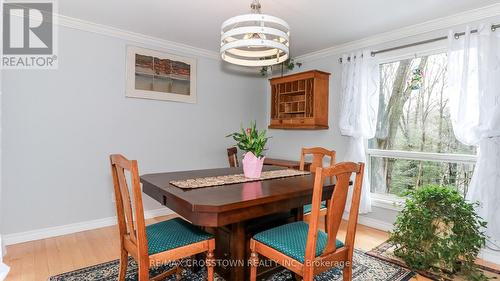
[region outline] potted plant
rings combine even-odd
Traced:
[[[265,150],[265,146],[269,137],[266,136],[266,130],[259,132],[256,128],[256,122],[252,122],[249,128],[244,129],[242,126],[240,132],[236,132],[229,135],[226,137],[232,137],[237,143],[239,149],[245,152],[244,157],[242,161],[244,173],[245,177],[250,178],[260,178],[262,170],[264,159],[263,153]]]
[[[280,66],[281,72],[281,76],[283,76],[285,71],[289,71],[293,70],[296,66],[300,68],[303,64],[299,62],[297,62],[293,59],[290,58],[280,64],[274,66]],[[272,74],[274,69],[273,66],[263,66],[260,71],[261,75],[264,76],[270,75]]]
[[[478,203],[468,203],[455,188],[431,185],[409,192],[404,208],[399,215],[389,241],[395,245],[394,254],[405,262],[411,269],[439,272],[451,276],[458,274],[462,275],[469,280],[488,280],[475,264],[475,261],[481,248],[485,245],[486,238],[484,232],[487,223],[475,213],[474,208]]]

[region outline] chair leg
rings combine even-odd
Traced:
[[[178,266],[175,271],[175,280],[181,280],[182,276],[181,274],[182,270],[183,269],[179,266]]]
[[[121,255],[120,259],[119,270],[118,281],[125,281],[128,263],[128,254],[126,250],[122,248],[121,251]]]
[[[304,274],[302,278],[303,281],[313,281],[313,278],[314,276],[312,271],[307,271],[309,272],[304,272]]]
[[[143,265],[139,264],[138,273],[138,281],[149,281],[149,266],[147,265]]]
[[[343,281],[351,281],[352,279],[352,266],[350,265],[345,265],[343,269]]]
[[[250,257],[250,281],[256,281],[257,279],[257,269],[259,261],[258,254],[255,250],[255,241],[252,239],[250,242],[250,248],[251,252]]]
[[[328,225],[327,227],[328,223],[328,214],[325,214],[324,219],[324,229],[325,233],[328,233]]]
[[[328,233],[328,227],[329,217],[328,212],[329,208],[328,210],[330,204],[330,200],[326,200],[326,203],[327,207],[325,211],[324,222],[325,233]]]
[[[207,273],[207,280],[209,281],[213,281],[214,279],[214,270],[215,262],[214,257],[213,250],[209,250],[207,253],[206,261]]]

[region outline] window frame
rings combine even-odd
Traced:
[[[469,154],[462,154],[440,153],[394,150],[372,149],[368,147],[368,139],[365,143],[368,174],[371,175],[371,156],[378,157],[396,159],[424,161],[428,161],[444,163],[476,164],[477,160],[477,152],[475,155]],[[447,41],[444,40],[424,45],[416,46],[377,55],[379,65],[384,64],[391,63],[406,59],[429,55],[433,55],[447,52]],[[372,206],[399,211],[403,209],[405,198],[389,193],[375,193],[371,192]],[[372,184],[371,177],[369,177],[370,185]]]

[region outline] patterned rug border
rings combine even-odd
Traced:
[[[49,281],[53,279],[53,278],[60,277],[77,272],[84,272],[90,270],[90,269],[99,268],[105,267],[117,262],[119,260],[117,259],[109,261],[108,261],[91,265],[87,266],[77,269],[69,271],[59,273],[48,277],[47,281]],[[131,258],[132,257],[129,257],[129,261]]]
[[[392,245],[386,241],[366,253],[368,255],[382,260],[390,263],[398,265],[409,270],[413,270],[407,265],[402,261],[396,260],[389,257],[384,256],[378,253],[378,251],[382,250],[385,252],[387,249],[392,247]],[[431,272],[425,271],[416,270],[417,273],[427,278],[438,281],[444,280],[445,281],[452,281],[454,280],[445,277],[439,276]],[[500,275],[500,270],[489,267],[483,265],[477,264],[480,269]]]
[[[394,272],[392,276],[387,276],[391,279],[378,279],[376,280],[399,281],[408,281],[414,277],[417,274],[407,268],[394,263],[388,262],[382,259],[369,255],[365,252],[357,249],[355,249],[356,255],[365,257],[361,259],[371,260],[376,264],[384,265],[393,268]],[[81,280],[80,278],[76,279],[74,277],[84,273],[84,274],[96,272],[108,269],[118,265],[118,260],[112,260],[106,262],[95,264],[70,271],[57,274],[49,277],[47,281]],[[271,278],[276,278],[274,279],[266,279],[267,281],[272,280],[289,280],[286,277],[288,270],[284,269],[282,271],[274,274]],[[192,281],[203,276],[198,273],[193,272],[188,269],[189,273],[185,277]],[[130,270],[135,271],[134,267],[131,263],[135,263],[131,257],[129,257],[129,269],[127,275],[127,280],[136,280],[129,277]],[[322,277],[330,278],[342,273],[340,269],[333,269],[330,274]],[[108,275],[107,277],[100,277],[103,279],[87,279],[90,280],[116,280],[114,279],[108,279],[112,276]],[[359,270],[363,270],[367,264],[362,262]],[[366,269],[360,272],[362,274],[366,274]],[[333,279],[326,279],[329,280],[337,280],[338,276]],[[370,280],[365,278],[358,281]],[[221,280],[218,275],[216,280]],[[321,274],[316,277],[319,277],[323,274]],[[370,270],[371,266],[367,268]]]

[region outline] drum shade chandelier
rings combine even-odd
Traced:
[[[221,44],[220,53],[223,60],[233,64],[245,66],[253,66],[257,67],[274,65],[286,61],[289,57],[289,25],[282,19],[269,15],[261,14],[261,6],[258,0],[253,0],[251,7],[252,13],[236,16],[229,19],[224,22],[221,27]]]

